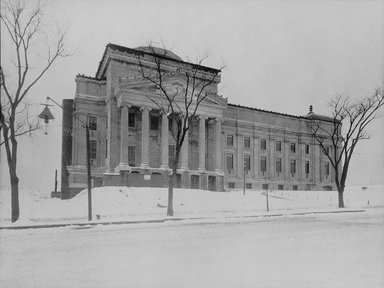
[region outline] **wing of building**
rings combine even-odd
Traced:
[[[220,80],[220,70],[185,62],[173,52],[159,48],[147,47],[129,48],[113,44],[107,44],[95,77],[80,75],[76,76],[76,94],[74,99],[64,99],[63,104],[62,171],[62,198],[70,198],[87,186],[86,151],[86,133],[83,123],[88,123],[90,130],[90,152],[93,186],[140,186],[167,187],[175,150],[175,142],[169,130],[171,123],[156,103],[162,96],[162,92],[152,83],[143,77],[142,69],[153,69],[155,64],[153,53],[162,58],[165,71],[193,68],[200,74],[202,78],[217,75],[207,89],[207,97],[199,106],[183,145],[177,177],[176,187],[207,189],[215,191],[242,188],[245,180],[246,189],[314,190],[330,190],[335,188],[333,173],[326,156],[322,153],[311,132],[310,126],[313,119],[331,127],[331,118],[311,112],[304,116],[295,116],[231,104],[217,93]],[[170,76],[167,80],[170,87],[185,88],[185,83]]]

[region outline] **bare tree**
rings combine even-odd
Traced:
[[[46,59],[40,61],[40,67],[32,67],[31,62],[31,53],[33,50],[33,44],[37,42],[42,35],[41,30],[44,13],[39,3],[35,6],[30,8],[22,1],[9,1],[2,1],[1,18],[1,22],[4,26],[11,43],[15,57],[12,62],[14,67],[0,68],[0,79],[2,96],[1,101],[0,127],[3,137],[1,144],[5,146],[11,185],[11,199],[12,215],[11,219],[14,223],[19,217],[19,179],[17,175],[17,160],[18,146],[17,137],[31,132],[39,128],[39,124],[35,121],[30,121],[27,106],[25,103],[26,98],[32,87],[36,84],[59,57],[64,57],[68,55],[64,49],[64,43],[65,33],[60,33],[54,47],[48,47],[47,52]],[[15,84],[11,85],[9,80],[13,78]]]
[[[381,86],[370,96],[358,101],[353,101],[347,96],[338,96],[331,100],[329,105],[332,111],[332,116],[329,127],[322,122],[315,120],[312,121],[312,132],[322,151],[328,159],[334,173],[334,178],[338,193],[338,200],[339,208],[345,208],[344,204],[343,195],[347,178],[350,163],[357,144],[360,140],[369,139],[369,135],[366,128],[377,116],[377,112],[384,104],[384,87]]]
[[[181,150],[186,134],[190,128],[192,122],[195,117],[199,107],[209,94],[209,88],[218,78],[223,67],[219,69],[214,69],[202,66],[202,63],[206,60],[207,56],[200,59],[194,64],[181,61],[178,61],[179,65],[173,66],[168,66],[171,56],[171,52],[165,49],[158,49],[150,44],[149,49],[150,58],[144,54],[138,57],[141,76],[158,89],[159,93],[159,98],[148,97],[168,119],[174,125],[170,125],[170,131],[175,143],[175,154],[173,159],[171,175],[169,179],[167,215],[174,216],[173,205],[173,191],[176,179]],[[154,63],[153,67],[147,63]]]

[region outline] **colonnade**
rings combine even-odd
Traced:
[[[121,105],[120,137],[120,160],[119,167],[121,170],[125,170],[129,169],[128,152],[129,119],[129,111],[130,105]],[[140,109],[142,114],[141,135],[141,161],[140,168],[150,168],[149,163],[149,138],[150,122],[149,113],[152,108],[143,105]],[[160,168],[165,169],[169,169],[169,121],[166,114],[162,113],[161,130],[161,164]],[[198,170],[202,172],[206,170],[206,127],[207,115],[198,115],[199,121],[199,155]],[[215,172],[222,172],[222,139],[221,134],[222,126],[222,122],[221,118],[215,118]],[[189,154],[188,144],[189,144],[188,133],[186,133],[183,144],[181,148],[181,163],[180,167],[183,171],[190,169],[188,164]]]

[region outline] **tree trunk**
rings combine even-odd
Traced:
[[[176,171],[175,167],[172,171],[172,173],[171,177],[169,177],[168,197],[167,215],[168,216],[174,216],[173,205],[173,193],[174,185],[176,178]]]
[[[19,216],[19,179],[16,174],[16,172],[14,168],[10,168],[10,170],[14,170],[15,171],[11,171],[11,178],[10,176],[11,184],[11,206],[12,210],[11,214],[12,214],[11,220],[12,222],[16,222],[18,220]]]
[[[12,139],[11,143],[12,147],[11,149],[8,141],[5,145],[7,154],[7,158],[9,169],[10,180],[11,186],[11,220],[12,222],[16,222],[18,220],[19,216],[19,178],[18,178],[16,169],[17,165],[17,160],[16,156],[17,152],[17,143],[16,139]]]
[[[173,163],[172,174],[170,178],[169,179],[168,198],[167,216],[174,216],[173,205],[173,192],[174,186],[176,182],[177,176],[177,169],[180,156],[181,145],[176,145],[176,150],[175,157]]]
[[[344,188],[338,188],[338,200],[339,208],[343,208],[345,207],[344,204],[343,194],[344,192]]]
[[[17,221],[20,213],[19,208],[19,179],[17,175],[17,141],[12,133],[9,138],[9,127],[3,127],[3,135],[5,140],[4,144],[6,149],[7,160],[9,171],[11,187],[11,219],[12,223]]]

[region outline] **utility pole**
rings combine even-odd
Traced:
[[[91,221],[92,219],[92,197],[91,190],[92,186],[91,179],[91,174],[90,153],[90,142],[89,127],[89,123],[86,121],[81,120],[77,114],[73,114],[76,119],[82,123],[84,128],[86,129],[86,157],[87,175],[88,197],[88,220]],[[45,119],[45,123],[48,124],[48,121],[55,118],[50,118],[49,114],[50,115],[52,115],[49,110],[47,106],[53,106],[51,105],[44,104],[46,107],[40,115],[39,117],[43,119]],[[63,107],[51,98],[47,96],[47,100],[51,101],[62,109],[63,109],[63,113],[65,113],[65,111]]]
[[[88,198],[88,220],[91,221],[92,219],[92,200],[91,189],[92,185],[91,180],[91,174],[90,155],[90,142],[89,127],[88,122],[86,126],[85,125],[86,133],[86,144],[87,164],[87,170]]]
[[[58,185],[57,176],[57,168],[55,171],[55,187],[54,191],[56,194],[57,190],[57,183]]]

